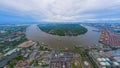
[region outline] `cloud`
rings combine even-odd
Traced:
[[[52,21],[50,22],[54,21],[56,22],[65,21],[77,21],[88,20],[92,21],[101,20],[116,20],[120,19],[119,13],[120,11],[120,0],[1,0],[0,3],[0,13],[1,11],[5,12],[14,13],[14,14],[19,16],[20,15],[25,16],[27,15],[39,20],[40,21]]]

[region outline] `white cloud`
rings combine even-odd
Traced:
[[[117,15],[116,17],[117,14],[120,14],[119,12],[120,10],[120,0],[1,0],[0,3],[0,9],[1,7],[0,11],[5,11],[14,13],[18,15],[28,15],[34,18],[39,19],[41,20],[39,21],[73,21],[90,20],[96,20],[100,18],[101,19],[102,17],[102,20],[115,19],[113,20],[120,19]],[[106,17],[105,15],[109,14],[107,13],[112,14],[115,16],[111,16],[109,19],[107,15]],[[115,13],[116,15],[114,15]]]

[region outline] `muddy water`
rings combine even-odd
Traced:
[[[75,46],[92,46],[96,44],[99,44],[98,41],[100,34],[100,32],[96,32],[92,30],[96,30],[96,28],[88,26],[82,25],[83,26],[88,29],[88,32],[86,34],[77,36],[62,36],[52,35],[44,32],[40,30],[38,26],[36,25],[33,25],[29,26],[26,30],[26,35],[28,39],[39,42],[40,43],[44,43],[50,47],[53,48],[57,49],[62,48],[73,48]]]

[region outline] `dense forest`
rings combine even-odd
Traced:
[[[88,30],[84,27],[78,24],[40,24],[39,27],[41,30],[45,32],[53,35],[66,36],[77,36],[83,34],[85,34],[87,31]]]

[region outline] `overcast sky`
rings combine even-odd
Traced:
[[[120,20],[120,0],[0,0],[0,22],[12,22],[16,21],[23,22],[30,21],[28,22],[34,21],[39,22],[43,21],[48,22],[63,22],[72,21],[70,22],[76,21],[74,22],[83,21],[96,21],[103,20],[101,21],[108,20]]]

